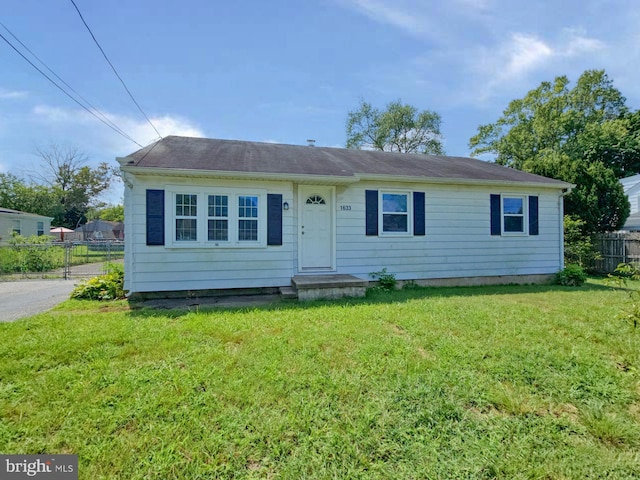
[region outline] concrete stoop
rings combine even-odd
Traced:
[[[283,298],[296,298],[299,300],[336,299],[346,297],[364,297],[369,283],[368,281],[350,275],[340,274],[332,274],[328,275],[297,275],[292,278],[291,287],[282,287],[280,291]]]

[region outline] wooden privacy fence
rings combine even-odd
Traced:
[[[600,234],[595,237],[594,245],[597,251],[599,251],[601,258],[595,261],[595,267],[596,271],[604,273],[612,273],[620,263],[632,263],[630,262],[640,263],[640,233],[608,233]]]

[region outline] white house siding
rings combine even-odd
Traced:
[[[386,269],[400,280],[436,279],[520,275],[553,274],[563,267],[560,190],[540,188],[469,186],[434,184],[360,182],[348,186],[338,185],[335,193],[336,237],[336,273],[353,275],[367,280],[370,273]],[[298,238],[297,185],[290,182],[225,180],[217,179],[140,176],[136,178],[129,177],[135,186],[125,190],[126,226],[125,255],[126,269],[125,286],[131,293],[194,290],[272,287],[289,285],[292,276],[298,274]],[[244,188],[266,189],[268,193],[281,194],[290,207],[283,214],[283,245],[257,248],[223,248],[207,247],[193,248],[146,245],[146,189],[169,190],[167,184],[199,187]],[[397,237],[365,236],[365,190],[383,190],[388,189],[425,192],[426,236]],[[538,195],[539,199],[539,236],[490,236],[490,194]],[[170,213],[165,211],[165,223],[171,221]]]
[[[400,280],[513,275],[552,274],[562,268],[561,229],[558,190],[532,189],[508,187],[478,187],[447,185],[389,184],[382,188],[379,183],[366,183],[337,189],[337,272],[368,278],[370,273],[386,269]],[[399,237],[365,236],[365,190],[395,189],[425,192],[426,236]],[[522,194],[539,196],[539,236],[490,236],[490,194]],[[352,210],[341,210],[341,205],[350,205]]]
[[[12,236],[12,234],[14,227],[14,221],[18,221],[20,226],[20,235],[27,237],[39,234],[38,233],[38,221],[43,223],[43,235],[49,235],[51,224],[51,218],[27,213],[4,213],[0,212],[0,245],[7,245]]]
[[[166,236],[166,246],[146,246],[146,189],[168,190],[167,185],[193,186],[195,190],[199,188],[252,188],[265,190],[269,193],[283,194],[283,201],[293,206],[293,190],[291,182],[279,182],[241,181],[164,177],[127,177],[135,189],[126,188],[125,193],[126,222],[125,227],[127,234],[125,241],[125,287],[130,293],[193,290],[275,287],[290,284],[293,273],[294,246],[291,242],[284,241],[282,246],[270,246],[250,248],[217,247],[171,247]],[[293,238],[292,221],[294,212],[292,208],[283,212],[283,239]],[[171,221],[170,212],[165,211],[165,224]]]

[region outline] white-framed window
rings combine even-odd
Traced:
[[[21,233],[21,221],[19,220],[13,220],[12,223],[12,232],[15,234],[20,235]]]
[[[208,235],[207,239],[210,241],[220,241],[227,242],[229,239],[229,195],[208,195]]]
[[[526,196],[517,196],[503,195],[501,208],[502,214],[502,230],[504,235],[515,234],[515,235],[519,234],[523,235],[527,233],[526,210],[527,207]]]
[[[254,242],[258,240],[258,210],[259,200],[258,196],[248,195],[238,196],[238,241],[242,242],[249,241]]]
[[[39,236],[44,235],[44,222],[42,221],[38,221],[37,224],[37,235]]]
[[[198,230],[197,226],[198,212],[198,195],[191,193],[175,193],[175,236],[174,238],[176,242],[196,242],[198,239]]]
[[[168,245],[174,247],[259,247],[266,246],[267,214],[267,197],[265,189],[239,189],[204,187],[195,188],[174,186],[167,189],[169,194],[165,196],[166,211],[173,212],[174,218],[166,223],[167,227],[166,235],[171,241]]]
[[[405,236],[412,235],[412,220],[413,216],[412,209],[412,196],[411,192],[401,191],[379,191],[379,203],[381,207],[379,210],[379,215],[380,235],[384,235]]]

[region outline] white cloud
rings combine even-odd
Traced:
[[[92,141],[109,150],[115,150],[119,155],[139,147],[135,144],[108,127],[84,110],[69,109],[44,105],[38,105],[32,110],[36,119],[42,122],[47,122],[54,128],[86,138],[88,136]],[[158,139],[158,135],[154,129],[144,118],[140,119],[122,115],[104,112],[104,116],[135,141],[144,146]],[[177,115],[166,114],[159,116],[151,116],[150,120],[163,137],[171,135],[201,137],[205,136],[203,130],[190,120]]]
[[[370,18],[381,23],[386,23],[401,29],[412,34],[420,34],[425,32],[425,22],[413,12],[399,8],[396,2],[392,3],[379,0],[350,0],[349,3],[357,10],[363,13]]]
[[[20,99],[28,97],[28,92],[26,91],[9,91],[2,89],[0,89],[0,100],[7,99]]]
[[[554,50],[546,43],[537,37],[530,35],[515,33],[510,37],[510,42],[502,46],[501,59],[502,65],[498,65],[498,74],[501,79],[509,79],[522,76],[531,70],[541,65],[554,55]]]
[[[583,29],[565,28],[565,33],[568,37],[565,45],[563,45],[559,55],[570,57],[602,51],[606,48],[606,44],[602,41],[594,38],[585,37],[586,33]]]

